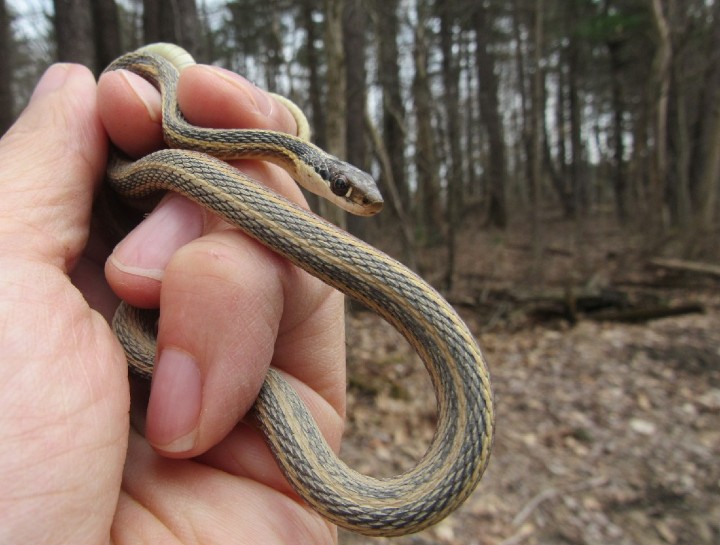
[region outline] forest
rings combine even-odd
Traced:
[[[177,42],[201,62],[219,65],[240,73],[261,87],[289,97],[307,114],[317,145],[373,174],[385,198],[385,210],[374,219],[345,217],[309,196],[313,209],[406,263],[439,289],[468,321],[491,362],[498,406],[498,437],[488,476],[465,508],[435,528],[394,544],[708,544],[720,542],[720,435],[717,431],[720,408],[720,244],[720,0],[89,0],[0,0],[0,135],[13,123],[45,68],[55,61],[83,63],[97,74],[118,55],[154,41]],[[433,433],[434,406],[421,367],[396,333],[360,308],[347,315],[350,415],[343,455],[355,468],[391,474],[418,459]],[[341,544],[380,543],[341,533]]]
[[[169,1],[57,0],[53,2],[1,2],[0,43],[2,50],[0,101],[0,128],[7,127],[23,104],[44,67],[54,60],[81,62],[100,72],[112,59],[149,41],[178,42],[202,62],[218,64],[239,72],[262,87],[286,95],[301,105],[311,121],[316,143],[376,175],[389,205],[383,221],[398,225],[408,260],[414,261],[413,248],[440,244],[453,251],[456,234],[468,222],[501,230],[519,221],[542,222],[551,214],[579,222],[602,213],[629,230],[640,226],[654,242],[670,234],[681,238],[678,257],[701,258],[715,246],[701,242],[717,227],[720,131],[719,4],[708,0],[641,0],[385,1]],[[449,286],[453,279],[453,258],[447,260],[444,282]]]

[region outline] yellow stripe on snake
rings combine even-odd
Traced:
[[[367,305],[401,332],[421,357],[431,377],[438,403],[437,431],[424,457],[410,470],[396,477],[377,479],[357,473],[340,460],[324,440],[303,402],[278,372],[270,370],[253,408],[280,467],[293,487],[308,504],[332,522],[356,532],[369,535],[398,535],[415,532],[437,522],[456,508],[473,492],[487,465],[492,443],[494,419],[490,381],[484,358],[470,330],[443,297],[412,271],[388,256],[253,181],[220,159],[254,158],[281,164],[298,183],[353,213],[368,215],[380,209],[383,202],[370,176],[297,137],[266,130],[227,130],[200,128],[186,122],[177,105],[175,91],[180,69],[194,61],[183,49],[166,44],[156,44],[124,56],[113,62],[105,71],[124,69],[137,73],[155,85],[162,93],[162,115],[165,140],[173,149],[160,150],[132,163],[115,156],[108,166],[108,184],[125,199],[142,198],[161,191],[174,191],[194,200],[319,279]],[[150,377],[155,350],[154,317],[122,303],[112,324],[126,351],[132,371]],[[290,104],[294,116],[303,116]]]

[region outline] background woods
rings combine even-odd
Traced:
[[[480,337],[492,368],[498,409],[498,432],[488,477],[460,513],[430,531],[392,543],[401,544],[720,544],[720,437],[717,417],[720,412],[719,188],[720,178],[720,0],[0,0],[0,134],[14,121],[47,64],[58,60],[84,63],[98,73],[113,58],[146,42],[175,41],[199,60],[233,69],[262,87],[288,96],[305,110],[318,144],[376,176],[387,207],[376,219],[332,218],[415,268],[445,293]],[[345,458],[360,471],[395,473],[419,458],[433,430],[434,409],[423,372],[399,337],[373,316],[358,311],[348,317],[349,414]],[[341,543],[367,542],[345,534]],[[659,316],[694,313],[655,322]]]
[[[720,4],[709,0],[515,0],[508,2],[468,0],[290,1],[98,0],[4,0],[0,5],[2,127],[6,128],[27,97],[38,74],[52,60],[82,62],[98,72],[114,57],[145,42],[162,40],[180,43],[203,62],[217,63],[242,73],[265,88],[287,94],[304,107],[313,123],[317,142],[376,174],[390,204],[379,224],[400,225],[398,241],[412,265],[416,246],[441,245],[449,253],[441,279],[447,288],[453,283],[457,230],[483,226],[502,230],[517,222],[546,220],[557,215],[575,221],[579,235],[588,216],[611,213],[617,223],[631,230],[639,225],[657,242],[670,233],[682,238],[673,251],[684,257],[703,257],[710,250],[702,237],[715,234],[718,199],[720,124]],[[351,229],[363,229],[362,223],[352,221]]]

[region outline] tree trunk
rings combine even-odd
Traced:
[[[707,51],[709,54],[701,94],[695,133],[697,137],[696,144],[693,148],[694,155],[691,161],[691,188],[693,192],[693,201],[698,214],[701,229],[709,230],[713,225],[717,208],[718,186],[720,179],[720,59],[718,53],[720,49],[720,2],[716,1],[712,13],[713,23]]]
[[[717,100],[708,114],[709,128],[707,146],[708,151],[705,155],[701,172],[702,172],[699,182],[700,194],[702,195],[701,206],[699,211],[700,225],[702,229],[709,231],[714,223],[717,208],[720,178],[720,100]]]
[[[526,195],[530,195],[533,191],[534,184],[532,182],[533,175],[532,170],[535,150],[533,144],[533,129],[542,131],[542,124],[533,128],[534,115],[532,107],[531,93],[527,81],[525,54],[523,48],[527,47],[523,38],[522,28],[519,9],[519,0],[513,0],[513,25],[514,55],[518,81],[517,85],[520,102],[520,138],[518,155],[524,154],[524,160],[523,164],[524,170],[524,180],[518,180],[518,186],[525,189]],[[518,169],[518,177],[522,170]],[[533,70],[538,69],[534,65]]]
[[[487,10],[482,2],[478,2],[475,7],[475,21],[478,77],[479,81],[479,90],[478,95],[482,121],[487,131],[489,150],[489,156],[488,175],[490,179],[490,187],[489,220],[492,225],[501,228],[505,228],[507,224],[506,197],[506,155],[498,93],[498,77],[495,71],[495,57],[490,48],[489,38],[492,34],[492,25],[487,16]]]
[[[386,180],[385,189],[387,189],[386,195],[395,215],[398,219],[400,234],[404,243],[403,248],[405,265],[414,270],[416,269],[414,241],[414,236],[412,225],[404,206],[404,201],[400,198],[398,189],[394,182],[392,175],[392,169],[390,163],[390,157],[380,134],[373,124],[368,113],[366,111],[365,120],[366,129],[371,139],[373,150],[383,172],[386,173]]]
[[[665,194],[667,201],[667,205],[673,225],[683,228],[688,227],[691,222],[690,171],[691,146],[688,121],[686,89],[681,80],[680,67],[675,62],[671,68],[671,78],[669,96],[668,121],[668,176]]]
[[[530,182],[532,199],[531,206],[533,269],[532,277],[538,285],[542,284],[544,279],[542,230],[540,224],[540,214],[542,199],[541,185],[543,158],[543,146],[546,142],[544,131],[545,125],[543,121],[545,109],[544,77],[542,63],[542,51],[544,43],[544,0],[536,0],[534,27],[533,35],[534,39],[532,94],[533,101],[531,125],[531,155]]]
[[[346,84],[346,142],[347,160],[354,165],[364,170],[368,171],[370,167],[366,134],[364,130],[364,120],[367,96],[366,39],[367,16],[361,0],[346,0],[343,21],[343,34],[345,58]]]
[[[0,51],[3,51],[0,55],[0,137],[10,127],[14,120],[14,103],[12,89],[11,87],[13,79],[11,56],[12,31],[11,26],[11,19],[7,9],[5,0],[0,0]]]
[[[555,126],[558,134],[557,138],[558,144],[557,159],[559,179],[560,183],[555,185],[557,192],[563,206],[564,215],[566,219],[571,219],[575,217],[576,213],[576,198],[574,192],[574,185],[571,179],[568,160],[568,137],[566,113],[568,100],[566,98],[566,78],[561,64],[557,71],[558,82],[557,87],[557,95],[556,117]]]
[[[613,122],[612,132],[613,148],[613,172],[612,176],[617,218],[622,225],[627,221],[627,187],[625,161],[624,128],[623,117],[624,113],[623,84],[621,79],[622,67],[620,56],[621,43],[613,40],[608,40],[606,44],[608,50],[611,75],[611,83]]]
[[[271,92],[277,92],[282,67],[284,63],[284,57],[282,49],[282,43],[281,14],[279,9],[275,0],[270,0],[270,24],[265,30],[266,35],[264,40],[266,48],[264,61],[266,80],[266,89]]]
[[[161,0],[143,0],[143,37],[145,43],[150,43],[162,41],[172,40],[173,28],[174,26],[169,19],[163,17],[164,2]],[[170,37],[165,38],[166,34]]]
[[[482,164],[483,149],[481,131],[477,129],[481,126],[479,106],[471,91],[476,87],[476,73],[470,69],[464,69],[464,82],[458,73],[458,81],[463,83],[464,87],[467,91],[461,111],[455,112],[464,137],[461,150],[462,160],[460,167],[460,172],[462,179],[460,186],[460,194],[463,205],[471,200],[478,202],[482,199],[485,192],[482,182],[482,175],[481,169],[477,167]],[[474,66],[474,46],[466,39],[459,39],[460,54],[457,65],[469,67]]]
[[[652,117],[652,108],[647,100],[639,105],[639,110],[633,118],[632,136],[633,146],[633,153],[628,167],[629,193],[629,199],[637,213],[633,216],[640,222],[647,222],[650,215],[649,198],[653,167],[653,162],[651,157],[650,140],[649,133],[651,129]]]
[[[324,0],[325,20],[325,51],[327,62],[327,104],[326,131],[327,137],[326,150],[330,153],[341,158],[346,157],[346,143],[345,124],[346,116],[345,93],[345,59],[342,38],[342,17],[344,0]],[[324,199],[321,203],[321,211],[324,216],[337,225],[345,227],[345,216],[340,208],[333,206],[328,206]]]
[[[326,150],[330,153],[341,158],[346,157],[346,134],[345,130],[346,108],[345,100],[346,88],[345,59],[342,37],[342,16],[344,0],[324,0],[325,10],[325,52],[327,64],[327,95],[326,106],[327,110],[326,123],[327,139]]]
[[[92,11],[89,0],[54,0],[54,28],[57,48],[56,57],[58,61],[79,63],[93,69],[97,66],[94,44],[94,35],[91,15]]]
[[[94,33],[94,40],[96,55],[96,60],[95,73],[98,74],[111,62],[123,52],[121,42],[118,13],[115,0],[96,0],[91,2]]]
[[[346,89],[346,154],[348,162],[360,168],[366,172],[370,170],[370,159],[367,134],[365,128],[365,121],[367,94],[366,46],[367,16],[362,0],[345,0],[345,7],[343,17],[343,46],[345,54]],[[367,220],[350,214],[347,218],[347,229],[355,235],[362,238],[367,224]]]
[[[400,80],[399,54],[397,40],[400,32],[399,28],[398,13],[399,0],[376,0],[377,24],[379,59],[378,76],[383,98],[383,136],[391,162],[393,178],[401,197],[405,203],[409,202],[409,190],[406,179],[405,140],[406,127],[405,123],[406,115],[401,93],[402,86]]]
[[[583,117],[580,91],[581,73],[581,42],[578,36],[578,28],[581,23],[578,11],[579,7],[578,2],[568,2],[569,16],[569,31],[568,46],[566,52],[567,60],[568,104],[569,108],[571,161],[569,167],[570,179],[568,184],[572,189],[572,194],[574,198],[574,224],[573,241],[576,247],[577,257],[576,264],[580,274],[584,274],[587,263],[586,238],[587,215],[590,207],[589,189],[585,165],[585,147],[583,143],[582,133]]]
[[[307,51],[307,63],[309,78],[309,91],[311,113],[310,122],[313,129],[313,140],[320,147],[325,149],[327,141],[326,132],[325,111],[323,107],[325,93],[320,76],[320,63],[317,45],[318,38],[317,25],[313,19],[315,0],[304,0],[302,8],[303,19],[307,37],[306,47]]]
[[[159,42],[172,42],[184,48],[199,61],[203,61],[203,53],[201,49],[201,35],[200,22],[195,0],[144,0],[143,23],[144,38],[146,43]]]
[[[442,212],[439,199],[440,193],[438,174],[438,160],[436,152],[435,137],[432,125],[433,109],[434,103],[428,76],[428,58],[426,29],[427,21],[427,6],[421,1],[417,5],[418,14],[414,42],[414,53],[415,74],[412,86],[414,100],[417,135],[416,139],[415,160],[417,172],[418,224],[422,232],[423,243],[437,243],[439,239]]]
[[[651,90],[655,115],[654,132],[655,147],[654,152],[654,169],[650,190],[650,220],[657,230],[662,226],[663,216],[663,199],[668,177],[668,157],[667,153],[668,135],[668,108],[670,84],[670,70],[672,59],[672,46],[669,25],[663,9],[662,0],[650,0],[657,43],[653,65],[652,88]]]
[[[584,164],[585,156],[582,138],[582,120],[581,103],[579,87],[581,77],[579,73],[581,60],[580,44],[576,33],[576,29],[579,23],[576,2],[569,2],[569,42],[566,50],[568,77],[567,75],[569,116],[570,126],[570,143],[571,161],[569,167],[570,181],[568,185],[572,188],[572,193],[575,199],[575,217],[582,222],[583,215],[589,204],[587,182],[584,175]]]
[[[444,90],[444,97],[447,139],[449,147],[447,187],[446,220],[447,230],[446,243],[448,255],[447,264],[443,281],[444,288],[449,291],[452,289],[455,269],[456,234],[459,223],[461,199],[463,189],[462,156],[460,140],[459,76],[459,70],[453,54],[455,15],[453,11],[455,7],[454,2],[446,2],[442,0],[436,0],[436,10],[440,18],[440,44],[442,55],[441,67]]]

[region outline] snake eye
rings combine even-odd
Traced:
[[[351,185],[348,179],[344,175],[340,174],[336,174],[330,181],[330,188],[332,192],[336,195],[343,197],[347,196],[351,189]]]

